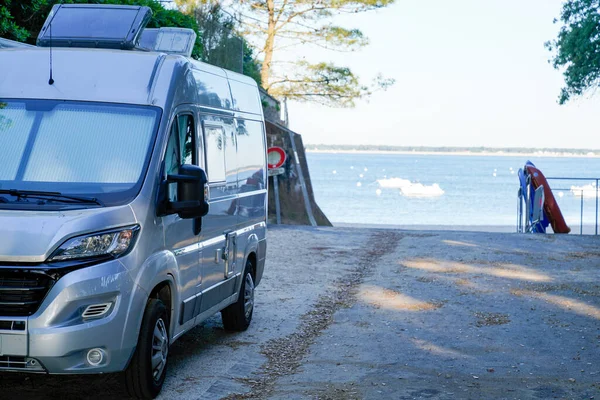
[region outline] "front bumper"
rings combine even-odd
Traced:
[[[32,372],[44,372],[54,374],[105,373],[121,371],[126,368],[137,344],[137,335],[125,335],[127,324],[136,324],[143,310],[131,309],[140,303],[133,300],[137,297],[143,297],[120,260],[114,260],[71,272],[63,277],[51,288],[36,313],[29,317],[21,318],[0,316],[0,370]],[[89,305],[111,303],[110,310],[99,318],[82,319],[82,313]],[[91,365],[87,360],[87,352],[92,349],[100,349],[105,356],[102,362],[97,365]],[[7,329],[15,326],[20,329]],[[132,331],[139,331],[138,327]]]

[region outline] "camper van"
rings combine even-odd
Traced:
[[[189,58],[196,36],[190,29],[144,29],[152,13],[147,7],[94,5],[58,5],[53,8],[33,48],[4,41],[0,55],[0,371],[58,374],[98,374],[124,371],[128,393],[139,398],[154,398],[160,392],[166,374],[169,346],[184,333],[220,311],[226,330],[243,331],[250,325],[254,309],[254,291],[263,276],[266,248],[267,179],[264,120],[258,88],[253,79]]]

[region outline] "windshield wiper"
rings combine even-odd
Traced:
[[[70,195],[66,195],[59,192],[38,191],[11,189],[0,189],[0,194],[7,194],[18,198],[32,198],[50,201],[54,201],[66,203],[96,204],[102,206],[104,206],[103,202],[96,198]]]

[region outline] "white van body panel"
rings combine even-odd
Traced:
[[[255,283],[259,284],[263,273],[266,248],[267,181],[265,129],[257,84],[250,78],[184,57],[150,52],[92,49],[44,48],[0,48],[0,118],[5,104],[36,113],[42,119],[51,118],[49,110],[66,105],[110,107],[134,106],[157,113],[157,120],[140,180],[128,198],[114,200],[109,196],[102,206],[71,205],[59,210],[28,203],[27,209],[13,209],[12,202],[0,203],[0,277],[16,277],[40,286],[41,296],[27,309],[0,307],[0,370],[58,373],[99,373],[120,371],[126,368],[135,348],[146,302],[161,288],[169,293],[170,337],[172,342],[194,326],[237,300],[246,263],[252,262]],[[201,221],[202,228],[199,234],[194,233],[195,221],[159,213],[158,196],[165,175],[166,155],[173,124],[181,117],[194,132],[196,164],[207,171],[210,211]],[[59,247],[72,238],[132,226],[137,228],[134,244],[126,254],[116,259],[55,262],[50,259]],[[80,314],[89,304],[110,303],[110,311],[100,319],[84,320]],[[96,367],[85,362],[85,354],[91,348],[100,348],[107,352],[109,360]],[[2,356],[23,359],[22,368],[4,362]],[[3,182],[0,178],[0,189],[15,189],[16,181]],[[224,148],[211,147],[216,132]],[[224,170],[217,172],[218,158],[222,149]],[[51,52],[54,83],[49,85]],[[95,193],[101,200],[106,193]],[[25,327],[7,330],[6,326]]]

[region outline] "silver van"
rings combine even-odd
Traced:
[[[243,75],[192,60],[188,56],[195,39],[194,31],[172,29],[144,30],[150,10],[145,7],[55,5],[34,47],[4,46],[0,51],[0,371],[37,372],[53,374],[92,374],[124,371],[130,395],[140,398],[152,398],[159,394],[165,377],[169,347],[179,336],[219,311],[227,330],[245,331],[253,316],[255,287],[260,283],[265,263],[267,187],[265,133],[261,102],[256,82]]]

